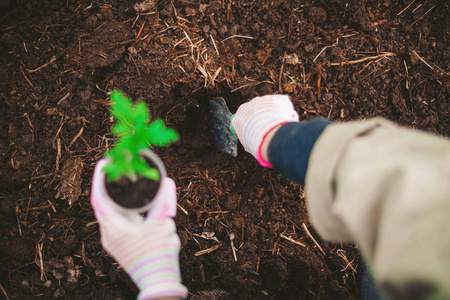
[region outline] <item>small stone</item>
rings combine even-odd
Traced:
[[[80,96],[83,101],[87,101],[91,98],[92,94],[90,90],[88,89],[86,89],[80,92]]]
[[[314,51],[314,46],[311,44],[309,44],[304,47],[304,48],[307,53],[310,53]]]
[[[353,96],[357,96],[359,92],[358,88],[356,87],[352,87],[351,89],[351,93]]]
[[[157,3],[159,1],[153,0],[144,0],[143,2],[137,3],[133,6],[134,11],[141,13],[153,10],[155,7],[156,9]]]
[[[204,13],[206,10],[208,5],[206,4],[200,4],[199,9],[199,11],[200,13]]]
[[[93,15],[89,16],[86,20],[84,24],[85,26],[85,27],[89,28],[94,26],[97,22],[98,19],[97,18],[95,15]]]
[[[239,26],[240,25],[236,24],[232,26],[230,30],[230,35],[236,35],[238,30],[239,30]]]
[[[326,102],[327,100],[327,102],[333,99],[333,95],[330,93],[326,93],[323,97]]]
[[[189,16],[195,16],[197,13],[198,12],[194,9],[189,7],[186,7],[186,15]]]
[[[222,25],[218,30],[221,35],[225,35],[227,33],[228,29],[226,25]]]
[[[166,36],[162,36],[160,39],[160,42],[163,44],[170,44],[172,43],[172,39],[170,39],[170,38]]]
[[[310,20],[314,23],[321,24],[326,22],[327,20],[327,14],[326,10],[320,7],[311,7],[308,12],[308,16]]]
[[[255,252],[258,248],[257,246],[249,242],[247,242],[243,245],[243,249],[248,252]]]
[[[136,57],[138,52],[137,51],[135,47],[132,46],[128,48],[128,52],[129,52],[131,56]]]
[[[76,284],[78,283],[78,279],[74,276],[72,275],[67,278],[67,283]]]
[[[55,279],[59,280],[63,278],[64,278],[65,274],[66,273],[60,272],[57,271],[57,270],[53,270],[51,271],[53,275],[55,278]]]
[[[184,63],[186,72],[191,72],[193,68],[193,64],[190,60],[186,59]]]
[[[231,197],[228,197],[225,203],[225,208],[228,210],[232,210],[237,208],[239,204],[239,201],[230,196]]]
[[[207,25],[203,26],[203,30],[206,34],[207,33],[210,31],[210,25],[206,24]]]
[[[44,286],[48,288],[51,287],[52,283],[51,280],[48,280],[44,282]]]
[[[22,280],[21,285],[28,288],[29,286],[30,288],[30,282],[27,280]]]
[[[302,63],[299,60],[298,55],[295,53],[291,54],[286,55],[285,59],[285,63],[290,65],[294,65]]]
[[[64,241],[64,246],[70,249],[75,247],[76,246],[78,242],[78,238],[74,235],[70,235],[66,237]]]
[[[9,126],[8,133],[10,137],[14,139],[18,137],[19,137],[20,134],[19,131],[18,131],[16,126],[12,123],[10,123]]]
[[[58,109],[56,108],[49,108],[46,110],[46,114],[49,115],[55,116],[58,115]]]
[[[284,92],[288,93],[292,93],[295,90],[296,86],[295,82],[291,82],[289,83],[284,85],[283,88]]]
[[[61,287],[60,287],[55,291],[54,296],[56,298],[62,297],[65,293],[64,289]]]

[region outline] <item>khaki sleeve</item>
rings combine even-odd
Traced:
[[[312,223],[322,237],[327,240],[357,243],[371,270],[376,281],[386,295],[398,299],[428,299],[432,296],[444,299],[450,299],[450,140],[419,131],[399,127],[388,121],[381,119],[329,125],[318,139],[310,156],[305,185],[309,211]]]

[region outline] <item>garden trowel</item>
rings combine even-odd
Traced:
[[[219,150],[228,154],[236,158],[237,154],[238,141],[236,136],[232,132],[230,128],[230,124],[232,115],[224,99],[222,98],[215,98],[209,101],[209,110],[212,120],[212,129],[214,140],[216,146]]]

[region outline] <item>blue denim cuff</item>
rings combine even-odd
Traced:
[[[268,151],[269,160],[275,169],[291,180],[299,184],[304,184],[310,155],[314,145],[326,126],[333,122],[325,119],[312,119],[304,122],[293,122],[283,125],[277,132],[270,143]]]

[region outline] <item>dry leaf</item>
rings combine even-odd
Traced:
[[[285,59],[285,63],[290,65],[294,65],[301,64],[301,62],[298,57],[297,54],[293,53],[293,54],[286,55]]]
[[[77,157],[68,160],[64,162],[62,173],[62,177],[61,184],[57,193],[56,197],[64,200],[68,200],[69,205],[71,205],[77,201],[80,196],[82,192],[82,179],[83,163],[81,158]]]
[[[209,240],[213,240],[217,242],[218,243],[220,243],[218,239],[217,238],[216,236],[215,238],[215,233],[213,232],[202,232],[202,234],[201,235],[197,234],[195,234],[193,235],[199,237]]]

